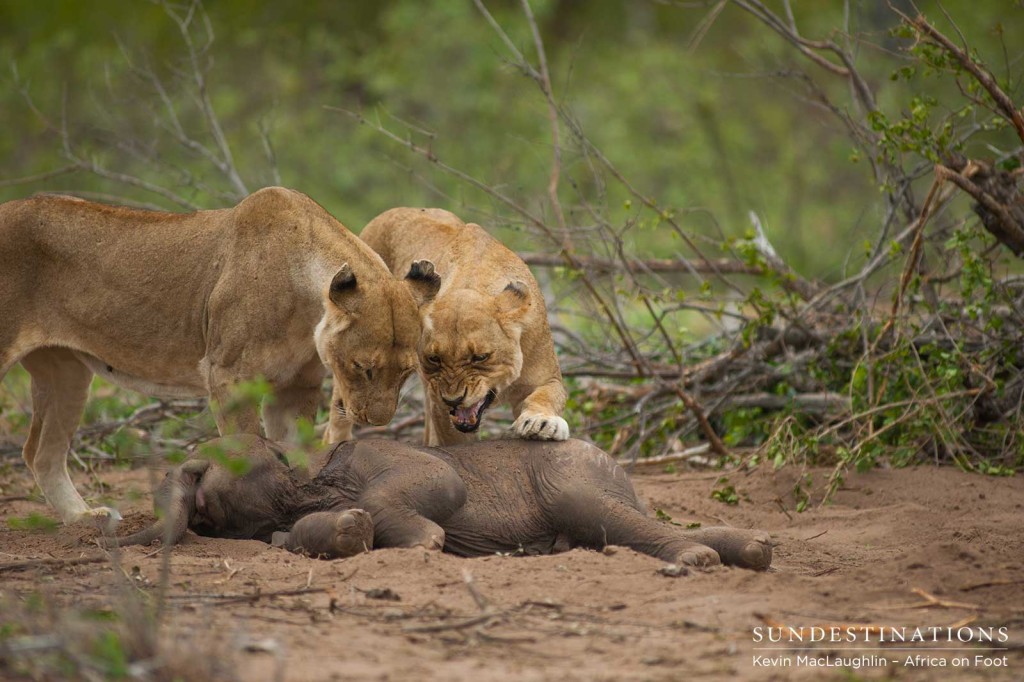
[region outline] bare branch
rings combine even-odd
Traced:
[[[777,16],[757,0],[733,0],[734,3],[760,20],[781,36],[794,45],[799,51],[816,64],[834,74],[846,77],[850,75],[848,68],[836,64],[819,55],[815,50],[827,50],[840,55],[843,50],[830,41],[813,41],[802,38],[792,29]]]
[[[722,273],[761,276],[769,274],[764,268],[747,264],[737,260],[725,258],[712,260],[674,259],[641,259],[627,255],[622,258],[615,259],[578,255],[575,257],[579,266],[591,272],[604,273],[628,271],[638,274],[661,273],[680,273],[695,276],[699,274],[718,274]],[[556,254],[537,252],[519,252],[519,256],[528,264],[539,267],[565,267],[565,260]]]
[[[200,53],[209,48],[214,39],[212,25],[198,0],[194,0],[189,5],[187,14],[182,18],[167,1],[162,3],[165,13],[177,24],[183,41],[187,48],[191,72],[191,77],[196,87],[196,95],[198,104],[219,152],[219,157],[210,158],[211,162],[226,176],[238,195],[238,200],[247,195],[249,191],[242,179],[235,165],[231,150],[209,96],[205,74],[205,69],[200,63]],[[198,50],[192,38],[191,27],[193,19],[197,14],[202,19],[207,38],[206,45]]]
[[[540,35],[539,30],[528,0],[522,0],[521,4],[532,34],[539,64],[539,77],[537,81],[547,103],[549,122],[551,130],[553,159],[548,186],[548,194],[561,234],[564,250],[572,247],[566,227],[565,219],[558,196],[558,187],[561,170],[561,150],[559,128],[559,118],[558,107],[554,99],[545,49]]]
[[[8,187],[29,184],[76,172],[82,169],[76,164],[70,164],[52,171],[6,180],[0,180],[0,187]]]
[[[1020,140],[1024,144],[1024,116],[998,84],[996,80],[988,70],[927,21],[920,13],[916,18],[912,19],[894,9],[906,22],[935,42],[956,59],[959,64],[986,90],[995,102],[1001,114],[1012,123]]]

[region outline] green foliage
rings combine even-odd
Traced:
[[[237,669],[237,660],[218,638],[208,633],[183,643],[179,636],[171,637],[161,636],[159,621],[137,593],[122,593],[101,606],[81,608],[66,604],[58,604],[36,592],[22,595],[9,591],[0,595],[0,643],[7,645],[2,664],[6,679],[73,679],[108,680],[137,679],[142,669],[147,679],[176,680],[231,679]],[[103,594],[94,594],[91,598],[105,600]],[[39,647],[38,641],[47,641],[47,646]]]
[[[129,660],[120,636],[116,631],[102,631],[92,644],[92,661],[107,679],[123,679],[127,677]]]
[[[23,517],[8,517],[7,522],[8,527],[14,530],[41,533],[56,533],[60,526],[60,522],[37,512],[33,512]]]
[[[301,417],[296,424],[296,442],[285,453],[288,463],[294,467],[306,468],[309,464],[309,453],[316,450],[320,444],[320,439],[315,430],[315,424]]]
[[[232,386],[229,397],[219,408],[230,417],[245,410],[258,409],[266,402],[272,402],[274,398],[271,384],[260,376],[251,380],[240,382]]]
[[[87,403],[83,416],[83,422],[87,424],[108,421],[115,421],[129,417],[137,408],[153,400],[139,394],[127,394],[123,392],[115,385],[99,377],[94,377],[90,389],[90,399]]]
[[[953,58],[887,12],[865,10],[846,17],[841,4],[793,3],[793,20],[806,36],[865,39],[873,49],[854,51],[854,65],[875,92],[872,107],[849,100],[850,80],[829,77],[732,3],[688,49],[707,7],[596,0],[532,2],[548,55],[557,103],[563,108],[560,201],[586,243],[595,215],[608,222],[615,239],[594,239],[593,254],[672,258],[692,255],[683,234],[713,257],[725,255],[766,274],[741,280],[673,274],[637,282],[622,272],[604,281],[621,324],[633,331],[638,352],[659,368],[697,365],[719,353],[753,349],[781,327],[814,323],[791,292],[794,274],[774,271],[746,215],[755,209],[781,258],[797,273],[829,283],[848,277],[877,254],[896,264],[862,283],[866,289],[895,281],[911,242],[894,238],[900,224],[915,217],[879,202],[879,196],[927,195],[930,167],[953,153],[992,155],[997,166],[1010,171],[1020,165],[1013,133],[994,112],[991,99]],[[200,61],[208,65],[208,93],[248,189],[277,182],[261,131],[267,129],[281,183],[306,191],[352,228],[395,205],[441,205],[486,223],[512,248],[551,248],[516,221],[504,219],[505,202],[439,169],[437,159],[551,220],[545,203],[552,155],[547,105],[534,83],[509,64],[506,48],[470,3],[425,3],[415,0],[355,3],[344,12],[324,12],[321,4],[206,2],[215,39]],[[771,395],[818,391],[849,397],[850,418],[784,409],[716,407],[711,421],[728,447],[764,446],[750,462],[834,466],[833,490],[848,467],[950,460],[965,468],[999,475],[1024,465],[1024,437],[1005,423],[975,419],[977,401],[1012,397],[1012,369],[1021,365],[1021,350],[1003,341],[1004,309],[1016,301],[998,282],[1008,266],[990,254],[999,247],[975,222],[960,220],[951,231],[928,225],[927,257],[955,265],[955,277],[942,281],[915,274],[903,296],[909,313],[883,335],[884,316],[869,307],[828,311],[852,322],[807,369],[785,367],[786,360],[765,359],[772,376],[752,389]],[[15,66],[0,92],[7,127],[18,132],[0,139],[0,180],[50,171],[67,163],[60,126],[67,124],[68,144],[82,159],[180,191],[186,200],[207,208],[231,204],[239,192],[204,155],[175,141],[166,117],[169,103],[187,133],[200,144],[216,146],[198,100],[178,28],[159,5],[113,0],[103,14],[72,0],[0,4],[0,61]],[[689,410],[642,391],[644,380],[621,381],[622,392],[609,396],[571,379],[566,415],[573,433],[584,433],[605,449],[645,456],[671,450],[696,432]],[[988,64],[1007,90],[1019,79],[1019,63],[1004,38],[1024,32],[1024,14],[962,0],[945,3],[979,64]],[[562,266],[543,284],[559,305],[560,322],[581,340],[587,357],[622,357],[621,342],[580,293],[587,272]],[[0,200],[39,190],[79,190],[178,209],[163,197],[81,172],[21,186],[0,187]],[[97,379],[83,421],[86,426],[125,420],[148,401]],[[0,390],[0,433],[25,437],[30,401],[26,374],[15,368]],[[162,420],[154,432],[176,463],[183,442],[203,439],[216,431],[209,412]],[[149,454],[149,444],[127,427],[106,432],[94,445],[119,462]],[[512,40],[534,61],[531,36],[517,3],[487,3]],[[270,383],[260,379],[239,386],[222,408],[230,415],[255,410],[272,397]],[[939,310],[930,310],[963,341],[937,340],[920,313],[936,289]],[[427,159],[408,153],[372,128],[377,124],[430,151]],[[298,465],[317,440],[311,424],[299,425],[300,446],[287,454]],[[597,162],[591,142],[638,191],[635,195]],[[241,459],[222,447],[208,456],[243,474]],[[373,125],[361,125],[333,108],[357,110]],[[956,198],[945,212],[964,215],[967,202]],[[137,70],[151,67],[162,91]],[[739,501],[730,485],[716,499]]]
[[[202,443],[198,446],[196,451],[200,459],[207,459],[224,467],[228,472],[237,477],[245,475],[251,468],[251,461],[245,456],[246,448],[243,442],[228,436],[215,441],[210,441]]]
[[[794,484],[793,493],[793,497],[796,503],[795,509],[799,514],[807,509],[810,503],[810,493],[813,483],[812,479],[807,473]]]
[[[655,508],[655,517],[657,520],[672,524],[673,525],[682,525],[674,521],[671,516],[666,512],[659,508]]]
[[[210,95],[238,164],[252,188],[272,182],[258,129],[268,125],[283,184],[302,188],[356,230],[386,206],[449,203],[486,208],[492,200],[441,172],[429,162],[403,155],[379,134],[324,106],[358,110],[399,132],[426,144],[445,162],[521,201],[545,192],[548,125],[534,85],[508,65],[503,46],[471,4],[392,0],[349,7],[344,13],[326,12],[316,2],[298,7],[270,4],[255,9],[241,0],[205,4],[214,30]],[[746,205],[785,225],[776,245],[800,272],[829,273],[841,264],[845,253],[820,253],[815,240],[839,236],[840,226],[855,223],[870,188],[860,173],[845,164],[850,149],[843,128],[823,125],[801,98],[778,95],[792,84],[783,76],[745,77],[760,64],[791,62],[791,50],[731,6],[717,18],[698,49],[679,58],[706,8],[651,8],[620,0],[533,3],[560,98],[571,107],[580,126],[635,185],[658,200],[660,211],[648,214],[617,187],[594,182],[583,155],[565,154],[565,203],[584,199],[609,208],[614,222],[623,224],[638,217],[646,226],[632,247],[655,256],[673,253],[661,215],[685,216],[692,205],[724,218],[729,235],[741,234]],[[132,76],[117,40],[136,66],[152,65],[190,131],[204,128],[176,72],[186,55],[177,28],[158,6],[115,0],[102,16],[71,0],[59,0],[44,6],[10,2],[0,9],[0,62],[16,64],[20,81],[10,78],[0,98],[10,127],[22,133],[0,144],[0,158],[12,159],[5,178],[46,171],[61,163],[59,142],[24,103],[18,85],[23,85],[50,120],[59,120],[65,95],[72,141],[114,170],[158,178],[159,172],[200,179],[206,189],[190,197],[204,206],[224,205],[224,180],[199,156],[176,147],[152,122],[163,106],[148,82]],[[843,22],[842,8],[795,5],[793,11],[801,27],[826,32]],[[150,169],[144,154],[119,154],[104,142],[113,137],[158,145],[169,170]],[[1018,17],[972,5],[965,14],[976,35],[1000,21],[1010,34],[1022,24]],[[520,46],[531,42],[516,3],[488,6]],[[892,26],[892,17],[868,12],[850,30],[874,33]],[[83,175],[54,182],[55,188],[110,189],[95,178]],[[894,101],[912,89],[910,65],[889,86]],[[885,77],[892,70],[866,59],[859,66],[871,77]],[[502,235],[515,245],[528,241],[525,234],[512,228]],[[695,214],[691,226],[714,233],[717,226]],[[162,199],[126,187],[126,195],[159,203]],[[5,199],[25,194],[17,188],[0,190]],[[962,3],[951,3],[950,13],[962,14]],[[46,76],[61,72],[60,84]]]
[[[770,424],[764,417],[764,411],[759,408],[741,408],[730,410],[723,415],[721,428],[724,433],[722,437],[723,442],[730,447],[743,446],[756,446],[763,443],[768,434],[767,429]]]
[[[728,483],[728,477],[722,477],[717,480],[718,487],[712,490],[711,494],[711,498],[728,505],[739,505],[740,497],[733,485]]]

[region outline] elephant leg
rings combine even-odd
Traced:
[[[31,352],[20,361],[30,375],[33,411],[28,438],[23,449],[23,458],[48,501],[68,524],[91,517],[105,530],[110,530],[109,526],[121,518],[117,511],[106,507],[90,508],[76,490],[69,476],[66,459],[71,440],[81,418],[88,395],[92,372],[67,349],[45,348]]]
[[[770,536],[765,532],[725,528],[687,529],[653,519],[645,515],[625,474],[611,458],[597,449],[588,449],[549,463],[546,479],[555,493],[544,496],[550,519],[557,530],[580,544],[599,548],[609,544],[623,545],[666,561],[696,566],[709,566],[722,563],[760,570],[767,569],[771,562],[772,546]]]
[[[722,526],[692,529],[684,529],[672,526],[675,533],[689,540],[714,549],[719,555],[724,564],[765,571],[771,564],[774,544],[766,531],[741,529]],[[663,525],[669,525],[648,519],[646,520]]]
[[[441,525],[465,504],[467,494],[464,482],[455,469],[442,459],[404,444],[383,440],[368,440],[356,442],[352,455],[357,480],[366,481],[366,486],[351,504],[370,513],[374,521],[374,547],[423,547],[440,551],[445,546],[445,532]]]
[[[418,547],[438,551],[444,550],[445,532],[440,525],[403,503],[403,494],[399,486],[383,486],[368,494],[364,494],[359,501],[359,505],[373,517],[374,547],[382,548],[389,547],[407,548]]]
[[[274,532],[273,537],[273,544],[293,552],[330,559],[349,557],[370,550],[374,544],[374,528],[371,515],[362,509],[346,509],[348,510],[318,512],[307,515],[298,520],[289,532]]]
[[[713,549],[672,532],[663,524],[647,517],[628,501],[610,497],[605,491],[585,483],[574,482],[563,487],[561,492],[553,501],[553,507],[550,512],[556,529],[570,538],[576,544],[594,548],[601,548],[607,545],[622,545],[668,562],[705,567],[721,564],[720,555]]]
[[[769,535],[764,532],[728,528],[686,529],[648,517],[637,507],[591,486],[582,486],[576,489],[566,489],[559,499],[553,517],[559,521],[560,530],[581,544],[593,547],[608,545],[622,545],[669,562],[704,567],[721,563],[759,570],[768,569],[772,558],[772,543]]]

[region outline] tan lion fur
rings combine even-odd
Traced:
[[[384,260],[394,273],[407,272],[415,259],[432,260],[441,279],[440,291],[432,302],[423,308],[423,330],[420,345],[420,372],[427,393],[426,444],[443,445],[473,439],[474,435],[455,428],[458,420],[474,429],[480,425],[473,412],[491,391],[512,405],[516,419],[512,430],[520,438],[564,440],[569,436],[567,424],[561,415],[567,399],[549,328],[543,295],[525,262],[476,224],[466,224],[455,215],[442,209],[396,208],[379,215],[359,234]]]
[[[314,419],[327,364],[346,412],[331,419],[332,437],[350,437],[351,421],[383,425],[393,417],[401,385],[415,367],[422,283],[396,281],[377,255],[314,201],[293,189],[269,188],[253,193],[233,208],[178,214],[113,207],[62,196],[39,196],[0,204],[0,378],[19,361],[32,377],[33,416],[23,455],[45,495],[67,523],[86,515],[109,519],[115,513],[108,509],[90,510],[68,478],[65,455],[82,413],[93,373],[131,389],[162,396],[209,396],[213,406],[228,406],[235,384],[262,375],[275,391],[263,412],[267,435],[276,441],[292,434],[297,416]],[[214,409],[219,431],[260,432],[259,412],[254,406],[238,410]]]

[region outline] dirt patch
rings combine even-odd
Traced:
[[[771,573],[722,568],[671,579],[658,573],[663,563],[620,547],[602,553],[578,550],[555,556],[464,559],[416,550],[382,550],[335,562],[308,560],[254,541],[213,540],[191,536],[172,553],[165,638],[170,649],[192,651],[191,656],[230,656],[238,679],[335,680],[508,680],[851,679],[843,669],[799,666],[798,654],[888,664],[856,669],[857,678],[1017,680],[1024,674],[1024,479],[972,476],[944,467],[851,474],[833,504],[796,513],[793,492],[797,471],[730,474],[740,501],[734,507],[712,499],[718,474],[634,474],[639,494],[676,521],[764,528],[780,542]],[[68,528],[50,534],[0,528],[0,593],[18,599],[40,591],[52,604],[104,609],[121,597],[126,582],[148,596],[158,592],[162,556],[157,547],[125,549],[116,565],[88,542],[90,533]],[[844,624],[986,630],[1006,641],[950,645],[946,640],[897,644],[805,644],[813,652],[778,651],[779,643],[755,642],[755,628],[771,625],[798,628]],[[111,496],[148,487],[147,471],[101,473]],[[0,503],[0,517],[20,517],[49,510],[35,501],[16,499]],[[5,496],[31,492],[29,474],[16,464],[5,480]],[[126,530],[148,521],[148,498],[126,503]],[[977,655],[1006,661],[1006,667],[976,666]],[[924,646],[963,647],[962,651],[923,650]],[[969,659],[968,667],[951,667],[957,655]],[[906,665],[916,655],[931,665]],[[96,479],[75,481],[85,491]]]

